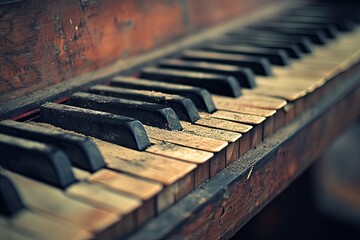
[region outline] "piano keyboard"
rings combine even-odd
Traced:
[[[182,51],[141,69],[130,76],[117,75],[102,85],[95,85],[85,91],[76,93],[61,103],[46,103],[39,108],[39,114],[28,122],[5,120],[0,123],[1,181],[0,239],[64,239],[117,238],[127,236],[221,171],[273,133],[290,122],[303,111],[313,105],[326,94],[332,77],[359,62],[360,17],[356,11],[316,5],[316,12],[313,7],[302,6],[269,21],[234,30],[200,45]]]

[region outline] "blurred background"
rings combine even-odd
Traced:
[[[242,228],[232,239],[275,239],[279,240],[286,239],[325,239],[329,240],[360,239],[360,120],[359,122],[347,130],[348,131],[338,138],[321,158],[310,168],[295,181],[282,193],[268,205],[255,217]]]

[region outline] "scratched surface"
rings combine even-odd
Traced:
[[[247,1],[229,0],[155,0],[151,1],[141,0],[78,0],[30,0],[26,1],[17,1],[0,4],[0,103],[14,99],[85,73],[108,65],[120,59],[125,59],[150,50],[207,26],[235,17],[257,6],[266,0]]]

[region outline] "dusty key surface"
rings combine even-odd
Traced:
[[[119,221],[119,217],[110,212],[104,211],[79,201],[73,199],[66,196],[64,192],[48,185],[35,181],[11,172],[7,171],[5,175],[10,178],[17,188],[23,199],[25,204],[35,211],[40,210],[57,216],[63,218],[79,227],[96,235],[97,233],[106,234],[104,230],[114,231],[110,228]]]
[[[185,85],[180,84],[176,84],[154,81],[149,81],[145,79],[141,79],[132,77],[120,76],[115,76],[110,84],[113,86],[142,90],[151,90],[166,93],[178,95],[191,99],[198,109],[203,111],[210,112],[215,111],[215,107],[210,94],[206,89],[202,88]]]
[[[65,188],[76,181],[71,169],[71,164],[66,154],[61,150],[51,145],[2,134],[0,134],[0,151],[2,154],[0,161],[1,165],[5,168],[18,173],[23,174],[29,177],[52,185],[61,189]]]
[[[99,151],[96,146],[89,138],[72,134],[66,133],[59,131],[49,129],[24,122],[20,122],[9,120],[4,121],[0,122],[0,132],[27,139],[29,139],[45,143],[50,143],[62,149],[67,155],[71,161],[74,165],[91,172],[93,172],[105,166],[103,159]]]
[[[118,98],[86,93],[74,93],[68,102],[66,103],[74,106],[96,110],[120,115],[133,118],[145,124],[153,126],[170,130],[182,130],[181,125],[177,116],[173,109],[167,107],[163,105],[133,100]]]
[[[159,92],[154,91],[140,90],[129,89],[117,87],[112,87],[99,85],[93,87],[88,90],[92,93],[98,94],[115,97],[144,101],[151,102],[168,106],[172,108],[176,113],[181,120],[192,122],[196,121],[199,117],[197,108],[191,100],[187,98],[177,95],[167,94]]]
[[[86,135],[91,136],[111,142],[134,149],[143,150],[150,145],[149,140],[141,122],[134,119],[114,114],[65,105],[63,104],[48,103],[41,106],[40,111],[40,121],[48,123],[69,130],[79,132]]]
[[[209,92],[227,96],[236,97],[241,96],[241,90],[240,86],[235,78],[231,76],[198,72],[194,71],[179,70],[149,67],[148,67],[141,70],[140,77],[144,78],[172,83],[177,83],[199,87],[207,89]]]
[[[277,65],[284,66],[289,65],[290,61],[289,57],[285,51],[281,49],[272,49],[257,47],[251,46],[253,47],[241,46],[232,46],[217,44],[211,44],[199,49],[204,49],[204,50],[217,52],[244,55],[253,56],[264,57],[268,59],[272,64]]]
[[[191,50],[185,50],[180,58],[191,61],[203,61],[222,64],[226,64],[240,66],[249,68],[257,74],[261,75],[268,76],[272,75],[270,62],[266,58],[247,56],[236,55],[230,54],[201,51]]]
[[[172,132],[148,126],[145,126],[146,130],[148,133],[150,138],[153,138],[158,140],[167,141],[176,144],[197,149],[202,150],[213,152],[218,152],[227,146],[227,142],[194,135],[184,132]]]
[[[184,70],[194,71],[198,72],[211,73],[232,76],[236,78],[241,87],[250,88],[254,88],[256,85],[255,80],[255,76],[252,70],[248,68],[231,65],[218,64],[214,63],[189,61],[178,59],[164,59],[158,63],[158,66],[162,68],[166,68]]]

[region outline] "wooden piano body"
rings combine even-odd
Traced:
[[[121,1],[112,0],[100,1],[93,0],[67,1],[19,1],[0,2],[0,37],[1,41],[0,72],[0,119],[12,119],[19,120],[30,119],[37,114],[39,106],[46,102],[61,102],[75,92],[86,89],[93,85],[109,81],[112,76],[119,74],[133,74],[143,67],[154,64],[158,59],[171,56],[187,48],[201,44],[226,32],[267,18],[299,4],[295,1],[266,0],[246,1],[224,0],[197,0],[191,1],[177,0],[133,1],[129,0]],[[360,113],[360,70],[359,52],[348,62],[329,73],[323,86],[293,102],[289,102],[280,112],[284,112],[286,118],[258,144],[241,152],[239,159],[227,165],[224,169],[181,199],[127,235],[128,239],[190,238],[188,239],[229,238],[268,203],[282,191],[316,159],[336,137],[357,119]]]

